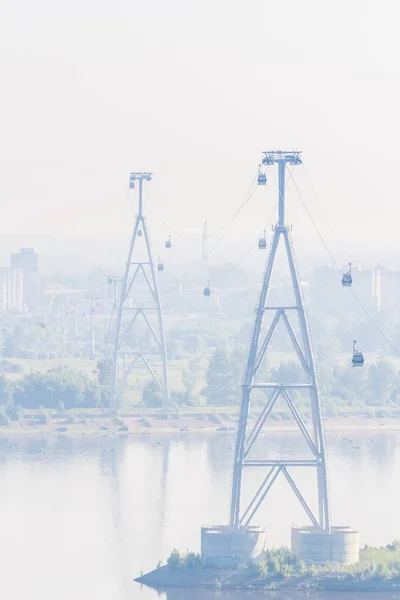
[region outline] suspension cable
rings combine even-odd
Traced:
[[[233,223],[239,214],[254,194],[255,188],[253,189],[257,176],[255,176],[252,181],[246,194],[238,209],[230,219],[215,231],[208,235],[207,237],[210,238],[214,237],[218,234],[225,229],[227,230],[223,234],[223,236]],[[185,241],[201,241],[203,237],[187,237],[180,234],[175,230],[163,219],[163,223],[179,238]]]
[[[225,230],[207,254],[207,257],[217,248],[226,235],[240,213],[241,211],[254,194],[257,187],[254,187],[249,195],[248,192],[247,196],[238,209],[235,214],[228,223]],[[192,268],[202,263],[204,261],[200,260],[193,263],[183,267],[184,270]],[[253,181],[252,188],[254,183],[255,179]]]
[[[333,229],[328,215],[321,201],[320,200],[318,195],[312,182],[308,172],[303,162],[302,166],[313,193],[326,219],[331,233],[338,246],[339,249],[343,256],[346,256],[341,245]]]
[[[338,266],[324,239],[319,230],[306,205],[298,187],[293,177],[293,183],[295,187],[301,202],[313,226],[331,259],[333,264],[338,272],[341,273],[341,270]],[[386,342],[396,355],[400,357],[400,354],[390,341],[383,331],[380,328],[369,312],[365,307],[362,302],[356,294],[352,287],[350,289],[354,297],[366,315],[375,327],[381,336]]]
[[[268,220],[264,226],[262,231],[255,240],[250,247],[246,252],[232,268],[228,271],[224,273],[219,281],[223,281],[226,276],[236,269],[249,254],[258,243],[259,239],[262,234],[267,228],[273,216],[276,211],[276,207],[275,206]]]

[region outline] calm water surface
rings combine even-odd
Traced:
[[[178,590],[159,593],[132,583],[134,577],[155,567],[158,561],[165,560],[172,548],[199,550],[201,524],[227,523],[234,439],[227,435],[204,437],[184,434],[180,437],[94,438],[69,439],[64,437],[40,439],[0,438],[0,553],[2,597],[12,600],[152,600],[158,598],[173,600],[231,600],[268,598],[264,593],[215,592]],[[360,529],[362,543],[383,544],[400,535],[400,433],[373,435],[352,434],[352,443],[337,436],[328,436],[328,452],[332,515],[335,525],[350,524]],[[279,483],[258,515],[258,520],[266,524],[270,545],[290,544],[290,526],[307,522],[285,481]],[[282,453],[300,456],[304,450],[298,437],[276,435],[270,439],[263,438],[255,453],[278,457]],[[297,480],[304,494],[313,497],[314,481],[307,471],[299,474]],[[255,489],[261,475],[257,470],[249,476],[248,489]],[[298,596],[274,594],[274,598],[294,599]],[[378,600],[394,597],[381,595]]]

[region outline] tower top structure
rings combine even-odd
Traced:
[[[297,165],[302,164],[301,156],[301,151],[290,151],[273,150],[269,151],[262,151],[263,156],[262,160],[262,164],[266,165],[270,165],[275,164],[281,162],[289,163],[291,165]]]
[[[294,166],[302,164],[302,161],[300,157],[301,151],[290,151],[272,150],[270,151],[263,151],[263,155],[261,163],[262,165],[271,166],[278,163],[279,193],[279,204],[278,211],[279,209],[278,229],[282,232],[286,229],[285,220],[285,173],[287,164]]]

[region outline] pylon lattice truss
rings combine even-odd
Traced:
[[[285,173],[287,164],[295,166],[301,163],[300,152],[272,151],[263,153],[263,165],[278,165],[279,189],[279,218],[276,226],[263,280],[254,326],[243,386],[240,417],[236,447],[232,491],[230,525],[235,528],[244,529],[248,526],[279,475],[284,476],[307,514],[313,526],[324,531],[330,530],[325,452],[318,389],[309,329],[293,253],[292,245],[288,229],[285,224]],[[275,460],[263,459],[251,459],[250,454],[258,438],[279,398],[283,399],[295,421],[307,445],[310,455],[308,459],[279,458]],[[305,375],[301,383],[260,382],[260,368],[267,354],[274,332],[282,320]],[[278,248],[282,241],[287,258],[295,304],[290,306],[268,306],[268,300],[272,276]],[[293,473],[299,467],[306,467],[316,470],[318,494],[318,514],[314,514],[296,483]],[[245,507],[241,507],[242,489],[246,481],[245,471],[253,466],[263,473],[261,484]],[[253,427],[248,428],[248,421],[251,397],[254,389],[264,390],[267,400]],[[308,391],[312,418],[312,428],[307,427],[297,407],[294,394],[296,390],[303,393]],[[297,312],[300,336],[296,334],[291,322],[291,316]],[[262,328],[267,313],[273,315],[269,327]]]
[[[113,349],[112,362],[112,372],[109,399],[109,407],[112,414],[117,411],[119,399],[129,376],[135,367],[146,368],[162,394],[163,408],[168,408],[169,402],[166,349],[161,305],[146,220],[143,214],[143,182],[151,181],[151,173],[131,173],[129,188],[134,189],[136,180],[138,184],[139,209],[135,219],[124,275],[120,288],[120,295],[113,316],[114,322],[109,330],[113,338],[111,344]]]

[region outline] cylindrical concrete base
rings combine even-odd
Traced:
[[[313,527],[292,528],[291,540],[292,542],[292,551],[307,564],[325,564],[329,563],[344,564],[350,565],[359,562],[359,532],[349,527],[341,527],[332,527],[330,533],[325,532]]]
[[[265,549],[265,529],[260,527],[248,527],[246,530],[242,531],[226,526],[201,527],[201,554],[209,563],[218,566],[227,565],[233,563],[246,563],[257,558]]]

